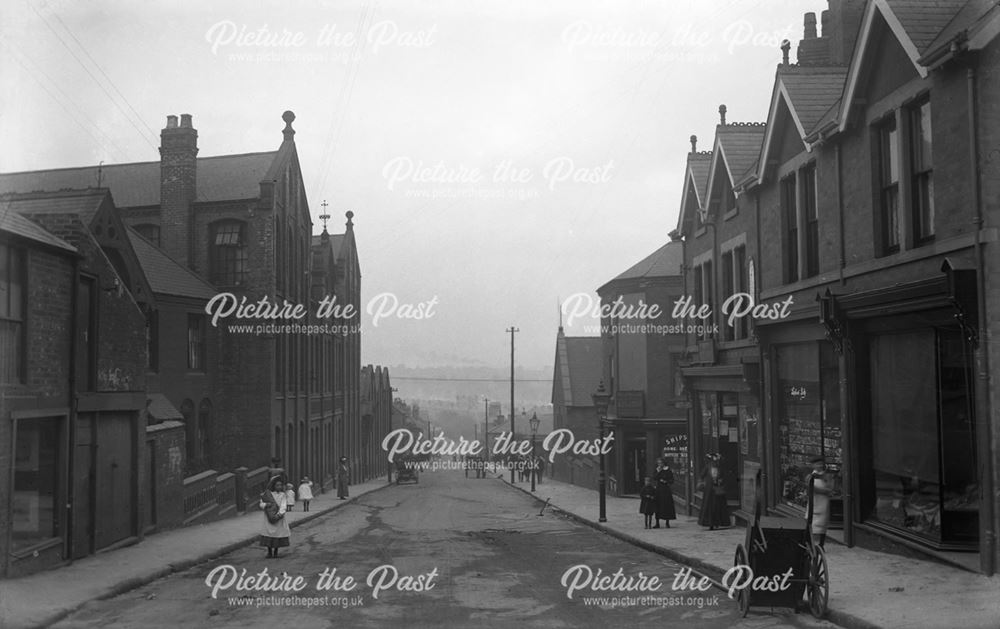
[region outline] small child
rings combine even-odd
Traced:
[[[304,476],[301,481],[298,491],[298,496],[303,504],[303,512],[309,512],[310,501],[314,498],[311,489],[313,482],[309,480],[308,476]]]
[[[287,505],[287,511],[292,511],[296,501],[296,494],[292,483],[287,483],[286,486],[286,492],[285,490]]]
[[[653,483],[652,477],[645,477],[645,484],[640,490],[640,513],[644,514],[645,518],[645,529],[652,529],[652,519],[656,512],[656,489]]]

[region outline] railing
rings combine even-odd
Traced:
[[[258,498],[265,490],[269,479],[269,468],[264,466],[251,471],[247,472],[245,486],[245,502],[244,511],[250,511],[257,508]]]
[[[184,479],[184,520],[182,524],[186,525],[202,519],[206,519],[218,511],[218,490],[217,483],[218,473],[212,469]]]
[[[217,508],[219,517],[225,517],[236,512],[237,507],[236,494],[236,475],[230,472],[218,476],[216,480],[217,494]]]

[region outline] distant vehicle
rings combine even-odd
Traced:
[[[404,482],[408,482],[419,483],[419,475],[417,467],[417,461],[412,458],[402,458],[396,460],[396,484],[400,484]]]

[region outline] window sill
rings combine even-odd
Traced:
[[[699,227],[695,230],[694,235],[696,238],[700,237],[706,233],[707,232],[707,228],[703,226]]]
[[[735,208],[725,213],[723,217],[723,221],[727,221],[739,215],[739,208]]]
[[[42,551],[54,547],[62,545],[64,540],[60,537],[53,537],[45,540],[23,549],[12,551],[11,554],[15,561],[37,556]]]

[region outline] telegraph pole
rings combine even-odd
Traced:
[[[514,370],[514,338],[515,333],[520,331],[516,327],[512,326],[507,331],[511,336],[511,350],[510,373],[510,425],[511,439],[514,438],[515,427],[514,402],[515,393]],[[510,471],[510,483],[514,484],[514,468],[511,464]]]
[[[484,397],[484,435],[485,445],[486,459],[490,459],[489,452],[489,414],[488,407],[489,399]]]

